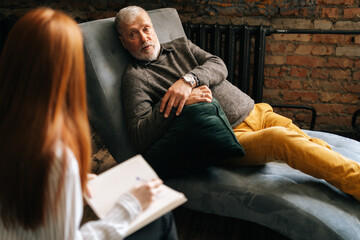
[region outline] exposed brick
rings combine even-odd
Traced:
[[[115,16],[117,12],[113,11],[115,12],[105,11],[98,11],[94,12],[87,12],[85,16],[87,17],[85,18],[92,19],[101,19],[106,18],[113,17]]]
[[[301,127],[304,123],[305,125],[309,125],[309,124],[311,120],[311,114],[308,110],[307,112],[297,113],[295,117],[295,121],[298,122],[302,122],[297,124],[301,124]]]
[[[60,9],[64,10],[62,11],[74,12],[85,11],[89,11],[89,2],[88,0],[82,0],[72,1],[68,0],[66,1],[57,1],[57,3],[53,3],[53,4],[57,4],[53,6],[53,8]],[[105,4],[105,8],[103,8],[103,10],[106,9],[106,2]],[[29,0],[28,2],[30,2]],[[92,7],[94,7],[93,5]],[[75,16],[76,18],[76,15]]]
[[[353,115],[355,112],[356,111],[359,109],[359,105],[355,104],[357,105],[345,105],[347,106],[347,110],[346,113],[349,114]],[[358,120],[359,122],[359,118],[358,116]]]
[[[331,78],[337,80],[347,79],[351,79],[351,71],[349,70],[333,70],[332,75],[331,73]]]
[[[356,46],[349,46],[347,47],[337,47],[336,50],[336,56],[342,56],[359,57],[360,55],[360,48]]]
[[[356,37],[355,35],[354,42],[354,43],[360,45],[360,37],[358,34]]]
[[[324,59],[319,57],[305,56],[288,56],[286,60],[286,63],[290,65],[308,66],[313,67],[320,67],[324,66]]]
[[[358,82],[356,83],[345,83],[344,86],[344,91],[351,93],[355,93],[360,94],[360,76],[359,72],[357,72],[358,74],[357,73],[358,77],[357,75],[358,79],[357,77]]]
[[[334,34],[314,34],[312,40],[312,41],[316,43],[329,44],[350,44],[351,40],[351,36],[346,35]]]
[[[108,2],[109,8],[116,9],[114,10],[119,10],[123,7],[125,6],[126,2],[125,0],[108,0]]]
[[[332,55],[334,52],[334,48],[333,46],[329,46],[317,45],[315,46],[314,46],[311,52],[312,55]]]
[[[301,81],[294,79],[279,79],[272,81],[273,86],[271,87],[273,88],[286,89],[284,90],[289,89],[293,90],[300,89],[302,88]]]
[[[320,98],[319,94],[315,92],[302,92],[288,91],[283,93],[283,97],[284,101],[295,101],[311,102],[319,100]]]
[[[351,19],[356,17],[360,17],[360,8],[346,8],[348,9],[344,9],[344,18],[348,18]]]
[[[282,81],[279,81],[278,86],[278,88],[283,89],[290,89],[290,87],[288,83],[290,83],[284,80],[280,80]]]
[[[338,103],[357,103],[360,97],[355,94],[344,94],[337,92],[321,92],[321,96],[320,100],[324,102],[330,102],[334,101]]]
[[[334,26],[334,29],[337,30],[360,30],[360,27],[359,22],[345,21],[337,21]]]
[[[252,17],[253,16],[247,16],[249,17],[235,18],[231,18],[232,23],[239,25],[238,23],[241,22],[243,23],[241,24],[245,24],[257,26],[261,25],[265,26],[269,26],[271,25],[268,19]],[[216,19],[215,19],[216,21],[218,20]],[[221,22],[219,21],[218,21],[219,23]],[[214,19],[213,17],[212,19]]]
[[[355,66],[356,68],[360,68],[360,59],[359,59],[355,61]]]
[[[157,9],[163,7],[162,3],[161,2],[153,1],[150,2],[146,1],[142,1],[141,4],[137,4],[140,5],[145,9],[148,10]],[[193,6],[192,8],[192,12],[194,10]],[[184,10],[186,6],[187,5],[184,5]]]
[[[285,43],[279,42],[267,42],[266,46],[266,50],[267,52],[278,53],[290,53],[294,52],[295,47],[294,44]]]
[[[264,74],[265,76],[276,77],[280,77],[284,76],[286,72],[286,68],[284,67],[269,67],[265,66],[264,70]]]
[[[337,58],[331,57],[333,58],[328,58],[326,65],[326,67],[346,68],[349,68],[353,66],[354,62],[352,59],[346,58]]]
[[[344,111],[344,105],[342,104],[334,104],[320,103],[316,103],[318,104],[314,104],[313,106],[317,111],[319,114],[324,113],[329,113],[334,114],[343,113]]]
[[[288,88],[289,89],[295,90],[302,89],[302,86],[301,81],[292,79],[288,79],[290,80],[284,80],[283,83],[286,84],[286,85]]]
[[[306,19],[288,18],[276,18],[272,20],[272,27],[276,29],[308,29],[312,27],[312,23],[311,19]]]
[[[280,15],[283,16],[298,16],[299,14],[299,9],[291,8],[280,8]]]
[[[313,69],[311,73],[311,78],[314,79],[328,79],[330,74],[330,70],[329,69],[319,68],[317,69]]]
[[[336,91],[335,92],[342,88],[342,82],[340,81],[322,81],[321,86],[320,86],[322,91],[332,92]]]
[[[183,4],[176,2],[170,2],[172,3],[168,3],[167,2],[166,7],[173,8],[174,8],[179,12],[183,10]]]
[[[269,102],[283,102],[283,99],[280,92],[280,89],[267,89],[265,88],[263,92],[263,95],[264,101]]]
[[[356,81],[360,81],[360,72],[359,71],[355,71],[354,73],[353,71],[353,80]]]
[[[307,75],[308,69],[304,68],[297,67],[293,67],[292,69],[291,67],[290,75],[294,77],[296,77],[305,78]]]
[[[274,34],[273,37],[274,40],[279,41],[294,41],[305,42],[309,42],[311,39],[311,35],[309,34]]]
[[[334,116],[332,115],[328,116],[324,115],[326,116],[318,116],[317,119],[317,125],[322,123],[325,124],[326,124],[327,128],[325,126],[325,129],[333,130],[338,128],[339,127],[344,127],[344,125],[348,124],[350,128],[351,120],[351,118],[350,117],[338,116]]]
[[[354,4],[354,0],[319,0],[318,3],[319,4],[320,4],[323,3],[321,4],[336,5],[352,5]],[[320,1],[321,3],[319,3]]]
[[[232,6],[228,6],[230,7],[221,8],[217,8],[218,11],[217,11],[219,15],[226,16],[239,16],[238,13],[237,8],[236,8]],[[187,3],[189,4],[185,4],[184,10],[189,12],[194,10],[194,5],[191,3]],[[215,11],[210,11],[210,16],[215,16]],[[242,16],[242,14],[239,15]]]
[[[321,92],[321,96],[320,100],[324,102],[330,102],[334,100],[334,99],[338,100],[341,95],[340,93],[328,92]]]
[[[318,17],[319,13],[319,7],[312,6],[310,7],[302,7],[300,10],[300,15],[301,15],[306,18],[317,17]]]
[[[265,59],[265,64],[279,65],[283,65],[285,62],[285,57],[283,56],[267,56]]]
[[[34,3],[31,1],[15,0],[1,0],[0,2],[0,6],[4,8],[9,8],[18,7],[20,6],[25,7],[34,6]]]
[[[322,83],[322,81],[316,80],[311,78],[309,81],[304,81],[303,84],[303,90],[306,91],[318,91],[316,90],[321,89]]]
[[[341,101],[339,102],[346,103],[352,103],[356,104],[354,103],[360,104],[359,98],[360,96],[357,94],[343,94],[339,100]]]
[[[339,16],[339,9],[337,8],[323,8],[322,11],[322,17],[325,18],[338,18]]]
[[[295,54],[304,55],[310,55],[312,51],[313,47],[313,45],[299,45],[295,50]]]
[[[108,7],[107,6],[108,1],[106,0],[90,0],[90,4],[96,8],[96,9],[100,9],[104,10]]]
[[[327,20],[314,20],[314,27],[315,29],[330,30],[332,28],[333,24],[331,21]]]
[[[269,78],[265,78],[264,81],[264,86],[265,88],[274,89],[278,88],[279,84],[279,79]]]

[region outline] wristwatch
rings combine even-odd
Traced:
[[[185,74],[182,78],[184,82],[190,84],[190,85],[192,88],[196,87],[197,84],[195,78],[192,74]]]

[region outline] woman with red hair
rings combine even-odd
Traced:
[[[111,213],[102,220],[87,223],[80,228],[83,208],[82,190],[86,188],[87,175],[89,171],[91,152],[90,132],[87,117],[85,75],[82,34],[76,22],[62,12],[46,8],[40,8],[30,12],[16,22],[7,39],[0,60],[0,230],[0,239],[122,239],[130,222],[143,210],[148,207],[163,181],[158,179],[142,184],[121,197]],[[172,216],[168,214],[165,228],[164,220],[161,221],[163,239],[177,239]],[[144,228],[154,232],[151,224]],[[138,239],[136,233],[129,238]],[[148,239],[160,239],[160,237],[151,238],[148,234]]]

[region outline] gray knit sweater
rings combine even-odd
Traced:
[[[184,75],[190,72],[198,77],[200,85],[207,85],[211,90],[214,98],[218,100],[233,128],[243,121],[254,107],[254,101],[239,89],[226,80],[227,74],[227,69],[222,60],[218,57],[206,52],[185,38],[180,38],[168,43],[162,44],[162,51],[157,60],[145,63],[134,59],[130,61],[124,74],[121,88],[121,92],[125,113],[126,123],[130,140],[138,152],[143,152],[165,133],[169,125],[175,116],[175,111],[173,110],[168,118],[164,118],[162,113],[159,112],[160,103],[162,98],[170,86]]]

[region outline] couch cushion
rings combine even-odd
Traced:
[[[213,165],[227,158],[234,157],[241,157],[245,154],[242,147],[239,143],[226,116],[217,100],[213,99],[212,103],[204,102],[185,106],[181,114],[175,118],[166,133],[149,148],[143,155],[144,157],[162,178],[192,173],[197,170]]]

